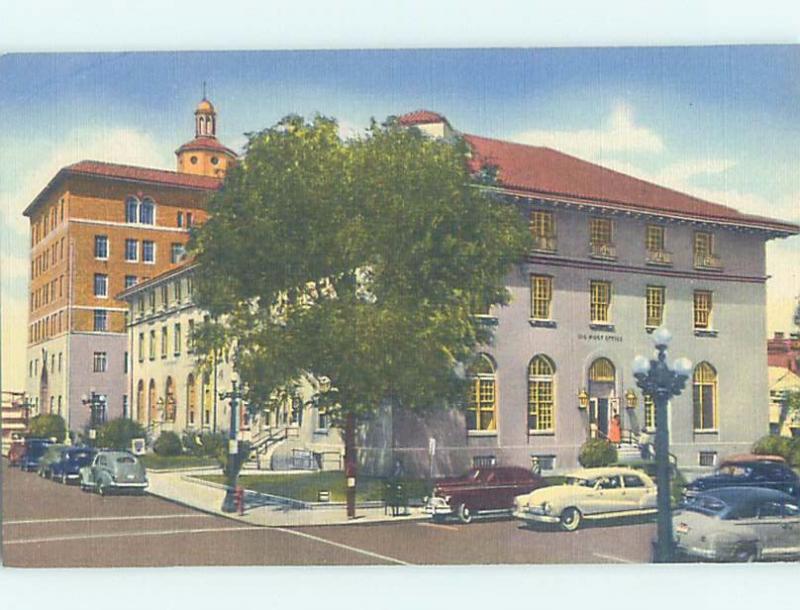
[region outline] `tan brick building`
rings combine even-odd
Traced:
[[[85,160],[61,169],[24,211],[31,228],[30,257],[31,263],[26,390],[39,413],[61,413],[71,430],[80,431],[88,424],[89,409],[82,404],[82,396],[94,391],[106,398],[106,418],[118,417],[129,412],[125,381],[127,370],[125,304],[114,296],[138,282],[154,277],[176,266],[182,260],[191,225],[205,221],[207,197],[219,187],[226,168],[237,159],[234,153],[216,140],[216,113],[210,102],[203,100],[195,112],[195,139],[176,150],[178,172]]]

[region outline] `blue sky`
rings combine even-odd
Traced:
[[[60,166],[86,158],[174,168],[174,149],[193,135],[192,113],[204,81],[220,115],[218,136],[232,148],[241,147],[245,133],[269,126],[285,114],[318,112],[338,118],[346,135],[364,127],[369,120],[424,107],[444,113],[457,130],[549,146],[746,211],[800,223],[800,46],[743,46],[586,49],[347,51],[7,55],[0,58],[0,191],[3,280],[5,386],[21,387],[23,373],[14,362],[23,351],[27,294],[27,226],[20,213]],[[793,300],[800,287],[797,269],[800,258],[800,238],[769,244],[769,330],[789,329]]]

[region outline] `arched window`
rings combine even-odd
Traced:
[[[470,367],[469,376],[471,383],[470,391],[466,414],[467,429],[473,431],[496,431],[496,385],[495,368],[491,359],[486,354],[480,354],[474,364]]]
[[[139,206],[139,200],[134,197],[128,197],[126,200],[126,208],[125,215],[127,223],[134,223],[138,222]]]
[[[148,392],[148,407],[150,422],[155,422],[159,420],[158,411],[158,401],[155,381],[152,378],[149,383]]]
[[[140,424],[144,424],[146,415],[146,409],[144,393],[144,381],[140,379],[137,384],[136,407],[136,419]]]
[[[165,384],[164,420],[168,422],[174,422],[177,409],[177,405],[175,395],[175,391],[174,382],[171,376],[168,376]]]
[[[187,407],[187,418],[189,426],[193,426],[197,423],[196,412],[197,403],[196,398],[196,391],[194,375],[190,373],[187,378],[187,397],[186,401]]]
[[[713,366],[706,362],[701,362],[695,367],[693,378],[693,395],[694,429],[699,430],[717,429],[717,373]]]
[[[203,421],[203,426],[211,426],[212,393],[212,389],[210,381],[210,377],[208,373],[204,373],[202,379],[202,399]]]
[[[554,430],[554,383],[555,367],[552,361],[547,356],[537,355],[529,362],[528,379],[528,427],[530,431],[547,432]]]
[[[589,370],[589,380],[593,382],[606,383],[613,383],[615,380],[615,368],[613,363],[607,358],[599,358],[593,362]]]
[[[155,224],[154,220],[155,216],[155,205],[152,199],[146,198],[142,200],[140,207],[139,220],[141,224],[146,224],[151,225]]]

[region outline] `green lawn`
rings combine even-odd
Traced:
[[[140,458],[146,469],[153,470],[181,468],[200,467],[219,467],[219,461],[215,458],[207,457],[185,456],[161,456],[154,454],[148,454],[140,457]]]
[[[331,502],[344,502],[346,498],[345,478],[342,471],[323,471],[325,472],[271,475],[247,475],[239,477],[239,484],[247,489],[263,493],[281,496],[308,502],[318,502],[318,493],[322,490],[329,490]],[[357,478],[356,498],[358,502],[384,500],[384,479],[363,476]],[[412,499],[420,499],[429,493],[426,480],[408,479],[403,481],[408,497]],[[200,479],[224,484],[226,480],[224,475],[203,475]]]

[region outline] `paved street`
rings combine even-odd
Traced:
[[[152,496],[100,496],[81,492],[77,487],[67,487],[8,467],[3,459],[3,561],[9,566],[32,567],[213,565],[368,565],[504,563],[624,563],[648,561],[654,528],[652,523],[618,524],[590,527],[571,534],[553,530],[530,530],[511,520],[482,521],[469,525],[414,522],[295,528],[268,528],[248,526],[222,517],[205,514]]]

